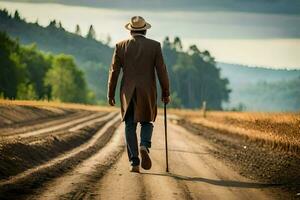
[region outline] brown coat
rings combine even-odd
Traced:
[[[162,96],[165,97],[169,96],[169,82],[168,75],[162,54],[160,43],[140,35],[136,35],[131,38],[117,43],[115,49],[112,59],[112,63],[109,71],[108,88],[108,97],[113,99],[115,95],[115,91],[120,70],[122,67],[123,75],[120,88],[121,114],[123,122],[128,107],[134,91],[136,91],[136,99],[133,101],[135,105],[134,118],[134,122],[144,122],[155,121],[157,113],[157,107],[156,72],[162,89]]]

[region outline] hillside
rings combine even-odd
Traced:
[[[87,39],[81,36],[65,31],[63,27],[58,27],[58,22],[52,21],[47,27],[43,27],[36,23],[29,23],[22,19],[18,20],[6,15],[5,13],[1,12],[0,19],[0,31],[6,31],[10,36],[18,38],[22,44],[27,44],[36,43],[40,49],[54,53],[58,54],[61,53],[70,54],[74,56],[78,62],[84,62],[88,61],[93,62],[100,62],[106,64],[110,62],[112,51],[110,47],[98,41],[91,39]]]
[[[110,64],[112,52],[112,48],[94,39],[88,39],[67,31],[55,21],[50,22],[47,27],[40,26],[38,23],[31,23],[27,22],[19,15],[13,17],[5,11],[0,11],[0,31],[4,31],[10,36],[19,40],[21,44],[25,45],[35,43],[41,51],[50,52],[56,54],[60,54],[60,53],[72,55],[80,68],[84,71],[89,87],[93,90],[96,95],[97,99],[105,99],[106,95],[106,91],[104,85],[106,86],[108,65]]]
[[[300,76],[300,70],[276,69],[257,67],[250,67],[245,65],[233,64],[219,62],[217,65],[221,70],[221,75],[230,79],[231,86],[241,86],[258,82],[264,81],[269,82],[273,82],[285,80],[288,80],[296,78]]]
[[[221,70],[222,76],[227,77],[230,81],[229,86],[232,90],[229,103],[225,105],[228,108],[236,107],[240,104],[245,109],[251,111],[292,111],[300,109],[299,87],[300,83],[300,70],[273,69],[254,67],[249,67],[235,64],[219,63],[217,65]]]

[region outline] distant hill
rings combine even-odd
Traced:
[[[17,20],[1,12],[0,15],[0,31],[6,31],[10,36],[18,38],[22,44],[29,44],[34,43],[38,44],[38,47],[44,51],[49,51],[57,54],[60,53],[64,53],[73,55],[78,61],[83,62],[87,61],[96,62],[101,62],[105,64],[109,64],[111,57],[112,49],[108,46],[96,40],[92,39],[87,39],[81,36],[65,31],[63,27],[58,27],[58,22],[53,22],[46,27],[43,27],[36,23],[30,23],[23,20]]]
[[[219,62],[217,65],[221,70],[222,77],[223,76],[229,78],[230,80],[231,85],[242,86],[259,82],[264,81],[268,82],[272,82],[284,80],[288,80],[296,78],[300,76],[300,70],[277,69],[276,69],[257,67],[251,67],[244,65],[235,64],[231,64]]]
[[[69,5],[73,5],[93,7],[111,8],[120,9],[130,9],[159,10],[183,10],[206,11],[231,11],[246,12],[269,13],[300,14],[300,0],[273,0],[221,0],[183,0],[153,0],[149,1],[145,0],[92,0],[88,1],[76,0],[11,0],[9,1],[23,2],[46,3],[57,3]]]
[[[228,108],[236,107],[240,105],[244,106],[246,110],[253,111],[289,111],[300,110],[300,70],[274,69],[254,67],[250,67],[236,64],[218,63],[217,65],[221,70],[221,75],[228,78],[230,82],[229,86],[232,90],[230,97],[230,103],[224,105]]]

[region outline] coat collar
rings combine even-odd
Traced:
[[[136,37],[144,37],[145,39],[145,35],[138,33],[133,33],[131,36],[135,38]]]

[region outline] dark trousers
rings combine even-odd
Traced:
[[[133,166],[139,165],[140,163],[138,147],[138,144],[136,132],[137,123],[135,122],[134,121],[134,109],[135,94],[134,94],[131,100],[127,111],[125,117],[125,132],[127,148],[128,157],[131,164]],[[141,140],[140,142],[140,146],[144,146],[148,148],[147,149],[151,147],[151,141],[153,129],[153,124],[150,122],[140,122],[141,127],[140,136]]]

